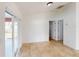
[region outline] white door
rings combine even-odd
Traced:
[[[63,20],[58,20],[58,38],[59,40],[63,40]]]
[[[53,21],[52,30],[53,28],[52,33],[53,40],[54,39],[56,39],[56,21]]]

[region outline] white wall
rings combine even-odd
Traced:
[[[63,27],[63,37],[64,35],[63,39],[64,45],[66,45],[70,47],[75,49],[76,47],[76,3],[70,3],[66,5],[65,4],[64,8],[63,8],[56,12],[55,16],[54,14],[53,17],[49,20],[59,20],[63,19],[64,22]]]
[[[69,4],[65,7],[68,9],[65,9],[64,16],[64,34],[63,32],[64,36],[64,44],[74,49],[76,48],[76,3],[72,3],[70,4]]]
[[[0,3],[0,57],[5,56],[5,52],[4,48],[5,50],[5,46],[4,37],[5,39],[4,34],[4,12],[5,8],[4,10],[4,4],[2,3]]]
[[[22,35],[23,39],[23,43],[28,43],[37,42],[48,41],[49,39],[49,23],[47,17],[46,18],[47,15],[43,13],[35,13],[27,15],[26,14],[26,19],[24,20],[22,20],[23,25],[22,28],[23,28]]]
[[[77,3],[76,4],[76,49],[79,50],[79,2]]]

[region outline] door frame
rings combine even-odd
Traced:
[[[13,57],[16,56],[16,52],[14,52],[14,46],[15,48],[14,43],[14,23],[15,21],[19,22],[18,21],[17,17],[10,12],[6,9],[5,12],[12,16],[11,19],[12,17],[12,55]],[[19,24],[20,23],[18,23],[18,24]],[[19,35],[18,34],[18,36],[19,36]],[[19,38],[18,39],[19,41]],[[19,46],[19,43],[18,44]]]

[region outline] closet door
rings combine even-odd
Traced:
[[[53,21],[53,26],[52,35],[53,39],[56,39],[56,21]]]
[[[63,40],[63,20],[58,20],[58,38],[59,40]]]

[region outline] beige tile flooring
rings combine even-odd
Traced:
[[[23,44],[23,45],[19,54],[20,57],[66,57],[69,56],[67,57],[73,56],[71,57],[79,56],[79,51],[76,51],[63,45],[63,43],[58,41],[50,40],[52,41],[46,42],[32,43]]]

